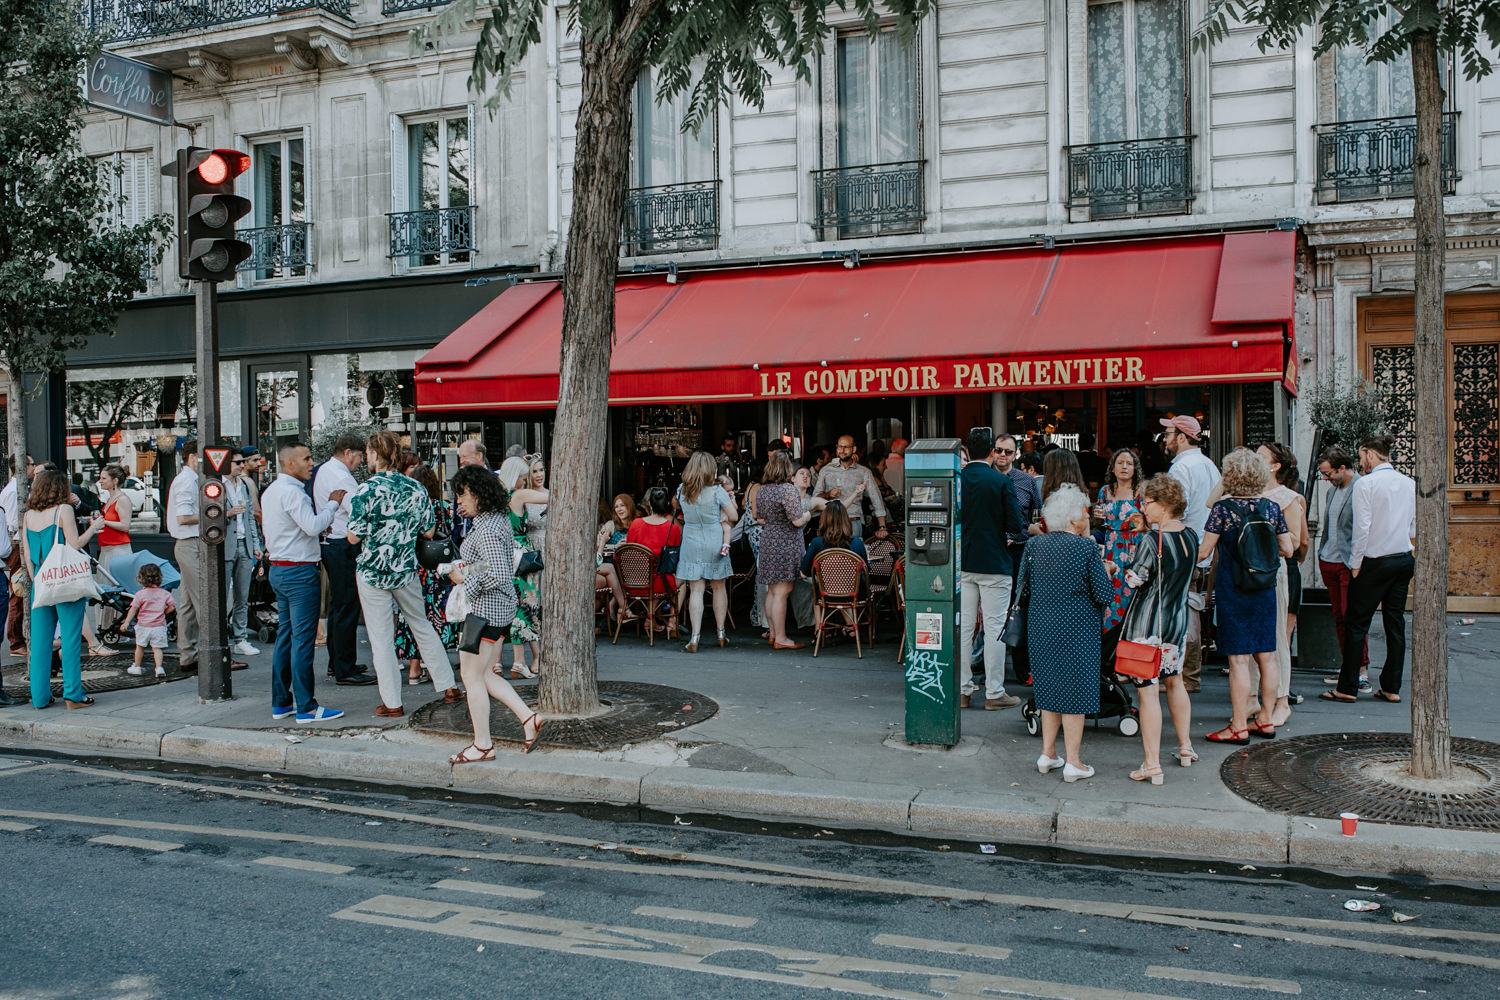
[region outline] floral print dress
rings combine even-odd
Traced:
[[[540,641],[539,627],[541,618],[540,595],[540,572],[524,578],[515,576],[514,583],[518,598],[517,609],[510,628],[510,639],[513,644]],[[525,513],[519,515],[506,508],[513,534],[515,550],[518,555],[528,551],[537,551],[537,547],[528,534],[528,519]]]
[[[1107,486],[1100,489],[1097,500],[1104,512],[1105,549],[1104,558],[1114,563],[1119,572],[1112,575],[1114,594],[1112,601],[1104,610],[1102,625],[1103,631],[1108,631],[1122,620],[1129,605],[1132,589],[1125,580],[1124,571],[1132,562],[1142,533],[1130,524],[1130,517],[1141,512],[1139,499],[1112,500]]]
[[[453,585],[447,577],[419,567],[418,577],[423,593],[427,617],[446,649],[457,650],[462,623],[449,623],[445,617],[446,602]],[[420,654],[412,634],[399,609],[395,609],[396,623],[395,646],[399,660],[420,659]],[[439,500],[431,502],[436,522],[434,536],[438,538],[452,536],[452,514],[448,505]]]

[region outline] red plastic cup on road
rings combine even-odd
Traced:
[[[1342,835],[1351,837],[1355,835],[1359,816],[1349,812],[1340,813],[1340,817],[1342,824]]]

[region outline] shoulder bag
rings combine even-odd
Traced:
[[[86,554],[68,545],[59,524],[54,524],[54,541],[48,553],[33,577],[33,606],[53,606],[84,599],[98,599],[100,592],[92,576],[91,560]],[[24,518],[20,529],[25,530]]]
[[[1009,611],[1001,636],[1001,641],[1008,647],[1020,649],[1026,648],[1026,619],[1029,600],[1029,572],[1027,590],[1019,595]],[[1028,558],[1023,554],[1022,558]]]
[[[681,544],[670,544],[671,529],[675,523],[671,518],[666,523],[667,530],[665,535],[664,542],[658,557],[658,571],[664,577],[676,575],[681,554]]]
[[[1161,645],[1148,642],[1139,642],[1122,639],[1116,646],[1114,673],[1144,680],[1154,680],[1159,676],[1163,653]],[[1161,629],[1161,597],[1164,584],[1163,549],[1163,531],[1158,528],[1158,558],[1153,579],[1149,581],[1154,587],[1156,599],[1156,611],[1155,626],[1158,633]]]

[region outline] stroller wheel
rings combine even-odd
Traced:
[[[1033,701],[1029,700],[1022,706],[1022,714],[1028,734],[1035,737],[1040,735],[1041,730],[1039,713],[1035,710]]]
[[[1117,722],[1116,727],[1120,735],[1128,737],[1133,737],[1139,733],[1140,728],[1138,719],[1133,714],[1125,714],[1120,717]]]
[[[261,627],[257,633],[259,640],[264,644],[270,644],[274,643],[277,628],[273,625]]]

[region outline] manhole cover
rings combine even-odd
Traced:
[[[154,665],[149,653],[143,662],[147,673],[143,676],[132,676],[125,671],[133,664],[133,650],[117,651],[108,656],[86,657],[82,660],[82,683],[86,693],[94,694],[176,681],[197,675],[177,670],[177,653],[168,651],[163,657],[163,665],[167,675],[163,679],[152,676]],[[14,695],[23,696],[29,689],[29,666],[23,662],[12,662],[0,668],[5,690]],[[51,687],[55,695],[62,696],[62,681],[59,675],[52,674]]]
[[[606,750],[655,739],[709,719],[718,713],[718,704],[702,694],[672,687],[634,682],[600,682],[599,695],[607,711],[588,719],[552,719],[547,722],[539,746]],[[439,700],[421,706],[411,714],[411,729],[471,738],[472,730],[466,701],[448,705]],[[518,744],[523,741],[522,726],[504,705],[491,701],[491,729],[493,739]],[[536,704],[536,684],[515,685],[518,693],[529,704]]]
[[[1232,791],[1255,804],[1280,813],[1335,819],[1342,812],[1356,812],[1362,820],[1457,829],[1500,831],[1500,745],[1472,739],[1453,739],[1452,756],[1461,777],[1454,791],[1434,792],[1382,779],[1382,765],[1404,765],[1410,756],[1410,737],[1405,734],[1342,734],[1334,733],[1282,738],[1232,753],[1220,767],[1221,778]]]

